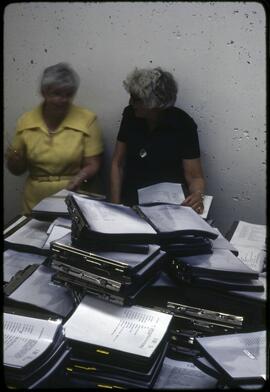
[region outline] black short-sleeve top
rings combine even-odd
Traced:
[[[128,204],[136,204],[137,200],[136,195],[139,188],[160,182],[176,182],[185,183],[182,163],[182,159],[194,159],[200,157],[199,138],[198,140],[197,126],[193,119],[185,112],[179,108],[175,107],[168,108],[163,110],[157,127],[152,131],[149,130],[145,119],[135,117],[133,109],[129,104],[124,110],[119,132],[117,138],[118,141],[126,143],[127,149],[125,173],[122,190],[124,201]]]

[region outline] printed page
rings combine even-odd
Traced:
[[[62,226],[58,225],[54,225],[52,229],[46,242],[43,247],[45,249],[50,249],[50,243],[53,241],[55,241],[61,238],[65,235],[69,233],[71,233],[71,228],[69,228]]]
[[[172,316],[167,314],[138,306],[122,307],[86,295],[73,314],[64,326],[65,334],[67,338],[128,353],[146,357],[150,357],[164,336],[171,320]]]
[[[139,204],[159,203],[163,203],[180,204],[185,200],[185,197],[182,186],[183,185],[175,183],[166,182],[160,183],[139,189],[138,190],[138,196]]]
[[[238,257],[240,260],[250,268],[258,272],[262,272],[264,268],[264,263],[266,259],[266,252],[263,250],[256,248],[240,246],[238,244],[237,248],[238,252],[239,252]]]
[[[235,251],[239,250],[235,248],[232,243],[227,240],[222,234],[217,227],[214,228],[218,234],[218,236],[216,239],[212,240],[210,240],[212,244],[213,249],[227,249],[231,251]]]
[[[156,231],[133,210],[132,208],[121,205],[92,200],[73,195],[74,198],[80,208],[80,209],[92,230],[100,233],[109,234],[142,234],[140,233],[149,234],[156,234]]]
[[[43,248],[44,245],[47,239],[47,230],[50,224],[49,222],[39,221],[35,219],[32,219],[23,226],[16,231],[16,232],[5,238],[6,241],[17,244],[33,246],[39,248]]]
[[[62,317],[66,317],[73,309],[74,305],[72,293],[70,289],[53,283],[52,278],[55,273],[54,269],[44,265],[40,265],[13,293],[9,295],[9,298],[15,301],[30,304],[54,313]]]
[[[13,250],[8,249],[4,252],[3,257],[4,264],[3,269],[4,275],[3,273],[4,282],[9,282],[12,277],[19,271],[24,269],[25,268],[29,265],[34,264],[41,264],[45,261],[46,257],[44,256],[34,254],[25,252],[20,252]]]
[[[45,320],[5,313],[4,314],[4,365],[10,367],[21,368],[27,365],[40,356],[52,344],[54,337],[61,322],[60,320],[54,321]]]
[[[152,206],[141,206],[139,207],[142,212],[153,224],[157,228],[160,233],[189,230],[187,231],[203,231],[212,234],[216,237],[218,236],[215,230],[190,207],[184,206],[173,205],[163,204]]]
[[[243,221],[239,221],[236,229],[230,241],[232,243],[236,246],[246,246],[254,248],[258,248],[266,251],[266,225],[262,225],[254,224]]]
[[[217,385],[217,380],[203,372],[199,369],[192,363],[179,360],[175,360],[165,357],[162,367],[156,382],[153,387],[153,389],[177,389],[175,390],[184,389],[215,389]]]

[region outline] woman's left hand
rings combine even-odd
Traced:
[[[203,199],[204,195],[200,191],[196,191],[192,193],[183,201],[182,205],[192,207],[197,213],[202,214],[204,210]]]

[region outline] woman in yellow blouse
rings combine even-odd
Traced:
[[[20,175],[27,171],[30,173],[26,180],[23,198],[23,214],[29,214],[34,206],[42,199],[63,189],[76,190],[86,180],[94,180],[100,169],[102,161],[103,145],[101,133],[95,113],[81,107],[75,106],[72,102],[79,85],[79,76],[67,63],[59,63],[45,69],[41,79],[40,91],[44,100],[40,105],[31,111],[23,114],[18,120],[15,134],[12,144],[8,149],[6,155],[8,168],[13,175]]]

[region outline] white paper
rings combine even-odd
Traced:
[[[266,225],[262,225],[254,224],[243,221],[239,221],[239,222],[230,242],[236,246],[246,246],[259,249],[266,250]]]
[[[240,260],[250,268],[258,272],[262,272],[264,268],[264,263],[266,259],[266,252],[257,248],[239,246],[238,244],[237,248],[238,252],[239,252],[238,257]]]
[[[26,216],[22,216],[19,218],[13,223],[5,229],[4,230],[3,234],[5,235],[6,234],[12,229],[18,225],[20,223],[26,220],[27,218]]]
[[[47,234],[50,234],[52,230],[55,225],[58,225],[66,227],[71,228],[72,222],[72,220],[68,218],[58,217],[52,222],[47,231]]]
[[[138,306],[122,307],[86,295],[73,314],[65,324],[64,329],[66,337],[75,340],[83,342],[145,357],[150,357],[164,336],[171,320],[172,316],[167,314]]]
[[[156,231],[145,221],[129,207],[126,206],[109,203],[92,200],[73,195],[74,199],[79,205],[82,212],[86,219],[91,225],[91,230],[106,234],[121,234],[125,233],[132,234],[156,234]]]
[[[69,228],[58,225],[54,225],[52,229],[46,242],[43,247],[45,249],[50,249],[50,243],[53,241],[55,241],[61,238],[65,235],[69,233],[71,233],[71,229]]]
[[[164,203],[181,204],[185,199],[185,197],[182,186],[181,184],[166,182],[164,182],[138,189],[138,196],[139,204],[156,203]]]
[[[198,369],[193,363],[179,360],[175,360],[165,357],[162,367],[156,382],[153,387],[153,389],[174,389],[178,390],[185,389],[215,389],[217,385],[217,380]]]
[[[53,340],[58,327],[61,322],[59,319],[55,321],[38,319],[19,315],[4,313],[4,365],[11,367],[20,368],[25,366],[37,358],[49,347]]]
[[[209,211],[213,198],[213,196],[208,195],[204,195],[203,203],[204,207],[204,210],[202,214],[200,214],[201,217],[205,219],[207,218]]]
[[[50,224],[49,222],[39,221],[35,219],[32,219],[29,221],[15,232],[8,237],[5,238],[6,241],[17,244],[33,246],[39,248],[43,248],[44,245],[47,239],[47,230]]]
[[[4,264],[3,268],[4,276],[4,280],[5,282],[9,282],[12,277],[19,271],[24,269],[25,268],[29,265],[34,264],[39,264],[43,263],[46,258],[45,256],[30,253],[17,251],[8,249],[4,252],[3,257]]]

